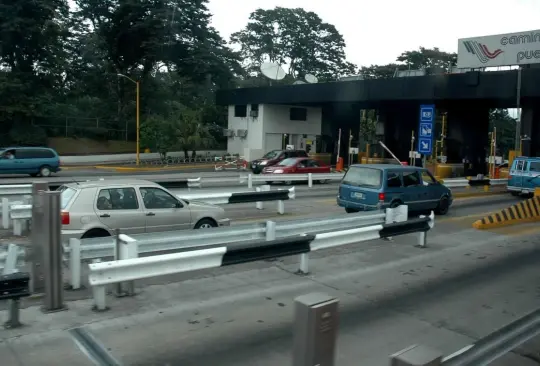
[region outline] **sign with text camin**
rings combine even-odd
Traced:
[[[522,32],[479,37],[460,39],[458,41],[458,60],[457,64],[458,68],[478,68],[504,66],[532,64],[540,63],[540,30]]]

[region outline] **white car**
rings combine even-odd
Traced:
[[[66,240],[70,238],[91,238],[112,236],[117,228],[124,234],[135,234],[190,229],[202,229],[230,225],[230,219],[226,218],[224,208],[215,205],[181,199],[163,187],[151,181],[127,179],[123,180],[107,180],[69,183],[58,188],[61,193],[62,240]]]

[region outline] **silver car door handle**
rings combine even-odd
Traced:
[[[145,215],[148,216],[155,216],[155,213],[151,212],[149,212]]]
[[[101,215],[100,216],[100,217],[104,218],[108,218],[111,216],[108,214],[103,214]]]

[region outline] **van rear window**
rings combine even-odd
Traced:
[[[382,183],[382,171],[378,169],[371,168],[357,167],[351,167],[347,172],[344,177],[342,183],[353,186],[375,188],[380,188]]]

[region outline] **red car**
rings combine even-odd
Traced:
[[[331,173],[331,167],[308,157],[303,157],[299,158],[287,158],[280,162],[276,165],[263,168],[262,174],[302,174],[311,173],[315,174],[326,173]],[[291,184],[293,181],[287,181],[285,177],[282,181],[286,184]],[[325,183],[327,180],[318,180],[319,183]],[[266,182],[269,184],[276,180]]]

